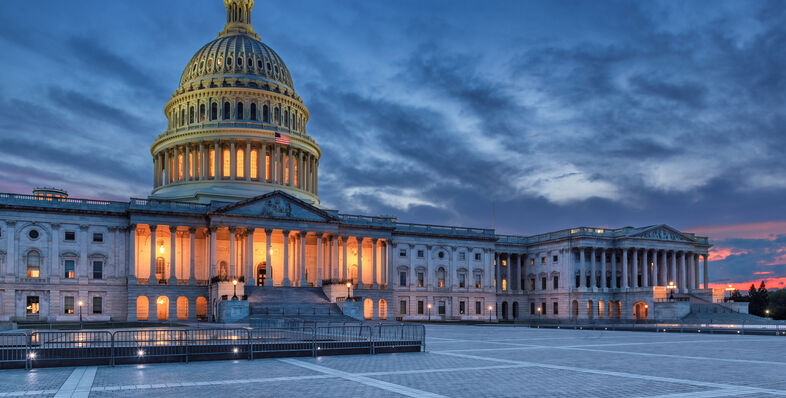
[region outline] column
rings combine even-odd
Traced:
[[[363,273],[364,269],[362,260],[363,238],[358,236],[356,239],[358,247],[357,254],[358,281],[358,289],[363,289]]]
[[[220,160],[221,154],[219,142],[218,140],[214,140],[214,157],[213,161],[214,165],[214,174],[213,178],[216,180],[220,179],[222,175],[220,165],[221,165]]]
[[[206,162],[204,142],[200,140],[199,145],[199,159],[198,166],[199,164],[198,171],[198,180],[204,180],[206,176],[206,166],[207,162]]]
[[[512,262],[511,260],[512,256],[510,253],[506,253],[506,266],[507,270],[506,279],[506,291],[511,293],[512,287],[511,283],[512,279],[512,273],[513,269]]]
[[[616,273],[617,269],[616,264],[616,253],[618,252],[614,248],[611,252],[611,286],[609,286],[613,289],[619,288],[616,281]]]
[[[606,258],[606,251],[605,249],[601,249],[601,285],[600,287],[604,290],[608,289],[607,282]]]
[[[307,270],[306,265],[306,244],[307,232],[300,232],[300,244],[301,254],[299,259],[300,265],[300,279],[302,288],[308,286],[308,278],[306,270]]]
[[[596,248],[592,248],[590,249],[591,261],[591,274],[589,287],[593,289],[597,287],[597,271],[596,252]]]
[[[649,273],[649,272],[648,249],[647,251],[646,247],[643,251],[642,256],[642,287],[649,287],[649,281],[648,283]]]
[[[190,242],[189,259],[189,285],[196,285],[195,270],[195,236],[196,228],[191,227],[188,229],[189,233]]]
[[[522,254],[520,258],[520,270],[519,281],[518,279],[520,293],[522,293],[523,294],[526,289],[525,284],[525,282],[522,282],[522,277],[527,275],[527,270],[526,263],[528,255],[526,254]]]
[[[286,230],[282,230],[283,235],[284,239],[284,257],[283,261],[284,265],[282,286],[291,286],[291,282],[289,278],[289,235],[290,231]]]
[[[251,171],[250,173],[251,142],[247,140],[244,156],[244,176],[246,181],[250,181]],[[257,164],[259,164],[259,157],[257,157]]]
[[[685,253],[685,260],[686,264],[685,268],[686,270],[686,284],[685,289],[686,287],[686,292],[692,288],[693,284],[693,272],[692,265],[693,267],[692,260],[693,256],[688,253]]]
[[[706,254],[702,254],[703,258],[703,281],[704,289],[709,289],[708,284],[708,255]]]
[[[579,247],[579,286],[580,288],[585,287],[587,287],[586,283],[585,270],[585,248],[581,247],[580,249]]]
[[[377,277],[377,246],[378,238],[372,238],[372,254],[373,252],[372,261],[372,288],[377,289],[379,288]]]
[[[686,271],[686,253],[683,251],[680,256],[680,271],[679,269],[680,277],[680,284],[679,288],[682,293],[687,293],[688,289],[687,290]]]
[[[229,274],[230,280],[236,276],[236,230],[234,226],[229,228],[230,238],[230,247],[229,254],[230,266],[230,270]]]
[[[128,284],[136,284],[136,265],[137,243],[137,232],[136,234],[137,224],[129,224],[128,228],[129,234],[128,242],[129,250],[129,256],[127,276],[128,280]]]
[[[177,226],[169,226],[170,232],[170,262],[169,273],[167,277],[169,285],[177,285],[176,268],[176,240]]]
[[[210,240],[209,251],[209,271],[208,280],[217,275],[217,264],[216,243],[217,227],[213,226],[206,231],[209,235]]]
[[[261,144],[256,148],[257,154],[257,175],[258,181],[266,181],[266,146]]]
[[[272,273],[273,267],[271,261],[271,252],[272,248],[271,243],[271,235],[273,231],[272,229],[265,229],[266,243],[265,249],[266,261],[266,278],[269,282],[271,286],[274,286],[273,271]]]
[[[180,181],[179,175],[180,165],[178,158],[178,146],[174,144],[173,149],[173,159],[174,163],[173,172],[173,181]]]
[[[184,180],[188,181],[192,179],[193,166],[193,162],[190,161],[191,156],[190,145],[186,143],[185,147],[184,164]]]
[[[621,284],[620,288],[625,289],[629,288],[628,277],[628,248],[622,248],[622,277]]]
[[[324,238],[323,234],[319,233],[317,236],[317,244],[316,267],[317,270],[316,275],[315,286],[320,287],[322,286],[323,272],[323,257],[324,255],[322,242]]]
[[[280,152],[278,144],[274,144],[271,153],[271,178],[274,184],[279,184],[279,167],[280,169],[279,162],[279,152]]]
[[[232,140],[230,142],[230,179],[234,181],[237,177],[237,156],[235,142],[236,141]]]
[[[632,281],[631,285],[634,289],[640,287],[638,278],[639,274],[638,265],[638,249],[634,248],[632,251],[632,265],[631,263]]]
[[[156,235],[157,225],[149,225],[151,237],[150,240],[150,253],[149,276],[149,285],[157,285],[158,281],[155,274],[156,252],[156,246],[157,242],[156,239]],[[155,301],[155,296],[151,300]],[[154,313],[149,315],[150,316],[154,315]]]
[[[669,271],[670,273],[669,278],[667,283],[672,283],[672,281],[675,285],[677,283],[676,274],[676,252],[672,250],[669,263]]]
[[[349,279],[348,271],[347,266],[347,251],[348,241],[347,243],[348,237],[346,236],[341,236],[342,245],[343,245],[342,268],[341,275],[342,280],[348,281]]]
[[[658,250],[653,250],[652,261],[653,265],[651,279],[652,277],[652,286],[660,286],[659,281],[659,276],[660,278],[659,272],[660,268],[658,262]]]
[[[256,269],[254,259],[254,238],[255,228],[247,228],[246,258],[245,277],[245,286],[255,286],[255,281]]]
[[[172,182],[172,177],[170,164],[169,157],[169,153],[168,149],[164,149],[162,152],[164,153],[164,180],[165,184],[164,185],[168,184]]]
[[[496,290],[497,292],[501,291],[501,284],[500,257],[499,253],[494,252],[494,270],[495,274],[494,277]]]
[[[699,255],[695,253],[694,254],[694,261],[693,259],[694,267],[694,284],[693,288],[695,289],[699,289],[700,287],[699,266]]]

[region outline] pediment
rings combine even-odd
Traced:
[[[680,242],[695,242],[695,239],[673,228],[666,225],[659,225],[644,229],[643,231],[638,231],[628,236],[635,238],[639,238],[656,240]]]
[[[316,207],[282,191],[276,191],[245,200],[219,207],[210,212],[214,214],[235,215],[251,217],[316,221],[324,222],[331,221],[337,221],[336,217]]]

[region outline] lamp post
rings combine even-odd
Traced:
[[[541,307],[537,307],[538,319],[540,324],[541,319],[542,309]]]
[[[489,305],[488,307],[489,317],[489,322],[493,321],[492,320],[492,312],[493,306]]]
[[[236,291],[237,283],[238,283],[237,279],[235,279],[232,281],[233,285],[233,290],[234,288],[232,300],[235,301],[238,299],[237,294],[236,296]]]
[[[348,301],[351,296],[350,295],[350,291],[352,284],[353,283],[349,282],[350,281],[346,282],[347,292],[347,299]]]
[[[766,316],[764,317],[769,318],[770,312],[770,310],[769,309],[765,309],[765,314]]]
[[[673,292],[676,287],[675,283],[672,281],[670,281],[666,287],[669,292],[669,296],[668,298],[669,300],[673,300],[674,299]]]
[[[432,305],[430,303],[427,305],[428,313],[428,319],[430,323],[431,313]]]
[[[728,288],[727,286],[724,290],[728,292],[729,292],[729,298],[728,298],[730,301],[733,296],[735,289],[732,284],[728,284]]]
[[[80,300],[78,303],[79,309],[80,328],[81,329],[83,328],[83,324],[82,311],[83,301]]]

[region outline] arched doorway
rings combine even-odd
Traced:
[[[267,275],[266,263],[262,261],[257,267],[257,286],[264,286]]]
[[[169,301],[168,297],[164,296],[159,296],[156,301],[157,307],[157,320],[162,321],[168,320],[169,312]]]
[[[598,303],[598,318],[602,319],[603,318],[605,317],[605,302],[601,300],[599,300]]]
[[[594,310],[594,304],[592,300],[588,300],[587,303],[587,318],[589,319],[593,319],[594,317],[594,313],[593,308]]]
[[[180,296],[177,300],[177,319],[180,320],[187,320],[188,318],[188,299],[184,296]]]
[[[219,265],[219,277],[221,281],[227,281],[229,278],[229,272],[227,264],[225,261],[221,261]]]
[[[350,279],[353,283],[354,284],[358,284],[358,269],[356,264],[352,264],[350,267]]]
[[[514,302],[512,305],[512,316],[514,320],[517,320],[519,317],[519,307],[518,302]]]
[[[507,302],[503,302],[502,305],[502,319],[504,320],[508,320],[508,304]]]
[[[387,318],[387,301],[384,299],[380,299],[379,302],[378,315],[379,319],[386,320]]]
[[[364,318],[368,320],[372,319],[373,317],[373,302],[370,298],[366,298],[364,301]]]
[[[635,302],[633,309],[634,315],[634,319],[638,321],[639,320],[646,320],[648,315],[648,306],[646,303],[642,302],[637,302],[636,304]]]
[[[207,301],[205,297],[199,296],[201,297],[197,297],[196,302],[196,316],[198,320],[207,320]]]
[[[157,257],[155,267],[156,279],[160,282],[165,279],[164,274],[165,276],[165,259],[162,257]]]
[[[579,315],[579,305],[577,300],[573,300],[572,304],[572,308],[571,312],[572,318],[577,319]]]
[[[148,297],[144,296],[138,296],[137,301],[137,310],[136,308],[137,316],[137,320],[144,321],[148,320],[149,312],[149,304]]]

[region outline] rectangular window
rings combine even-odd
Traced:
[[[95,314],[102,314],[103,310],[102,305],[102,297],[94,296],[92,299],[92,313]]]
[[[407,301],[405,300],[401,300],[400,303],[400,314],[404,315],[407,314]]]
[[[546,315],[547,311],[546,313],[546,304],[547,303],[543,302],[541,308],[543,315]]]
[[[422,272],[418,272],[417,275],[417,287],[423,287],[424,285],[424,273]]]
[[[65,296],[64,299],[64,314],[74,314],[74,297],[72,296]]]
[[[26,303],[26,314],[29,315],[38,315],[39,313],[39,296],[27,296]]]
[[[189,152],[188,159],[188,171],[187,173],[189,178],[192,178],[193,176],[194,162],[194,155],[193,153]]]
[[[544,264],[546,263],[546,257],[544,256],[542,257],[541,258],[541,263]]]
[[[559,309],[558,303],[559,302],[553,302],[553,313],[554,315],[558,315],[559,314],[558,307]]]
[[[103,261],[93,261],[93,279],[102,279],[103,271]]]
[[[531,259],[530,260],[530,265],[534,265],[534,258],[533,258]]]
[[[462,252],[458,253],[458,260],[461,261],[465,261],[466,257],[466,253]]]
[[[244,178],[245,176],[245,170],[244,166],[245,158],[245,154],[244,150],[240,149],[236,150],[236,177],[239,178]]]
[[[439,301],[438,304],[438,315],[445,315],[446,313],[446,302],[444,301]]]
[[[249,169],[250,178],[255,179],[258,177],[258,151],[254,150],[253,149],[250,153],[250,171]]]
[[[544,290],[546,290],[547,283],[547,279],[546,277],[542,277],[541,289]]]
[[[69,279],[73,279],[75,276],[75,261],[73,260],[65,260],[64,263],[64,278]]]
[[[461,315],[465,314],[466,308],[466,302],[464,301],[460,301],[459,304],[459,314]]]
[[[530,280],[530,290],[533,291],[535,290],[535,280],[536,279],[532,278]]]
[[[558,289],[559,283],[559,278],[558,276],[554,276],[553,279],[553,289]]]
[[[400,278],[399,282],[400,286],[407,286],[407,272],[405,271],[400,271]]]
[[[475,253],[474,256],[475,261],[481,261],[481,253]]]
[[[407,255],[407,250],[405,249],[401,249],[399,254],[401,258],[402,257],[406,257]]]
[[[424,302],[421,300],[419,300],[417,306],[417,313],[421,315],[424,314]]]
[[[475,304],[475,313],[476,315],[480,315],[482,312],[482,305],[480,301],[476,301]]]
[[[222,172],[222,176],[226,178],[230,177],[231,173],[231,154],[229,149],[224,149],[222,152],[222,159],[223,163]]]
[[[267,180],[271,180],[271,158],[269,154],[265,154],[265,179]]]
[[[475,281],[475,288],[481,288],[481,274],[476,274],[474,275]]]
[[[459,287],[461,288],[465,288],[466,286],[466,275],[463,273],[462,273],[458,275],[459,279]]]
[[[424,256],[424,251],[422,250],[418,250],[417,255],[418,258],[423,258]]]
[[[558,262],[558,257],[559,256],[555,255],[553,257],[553,262],[556,262],[554,263]]]
[[[209,177],[215,177],[216,173],[215,168],[215,150],[210,148],[209,153]]]
[[[103,234],[101,233],[93,233],[93,242],[96,243],[102,243],[103,241]]]
[[[535,304],[536,303],[532,302],[530,304],[530,313],[532,316],[535,312]]]
[[[65,231],[64,240],[67,241],[75,241],[75,231]]]

